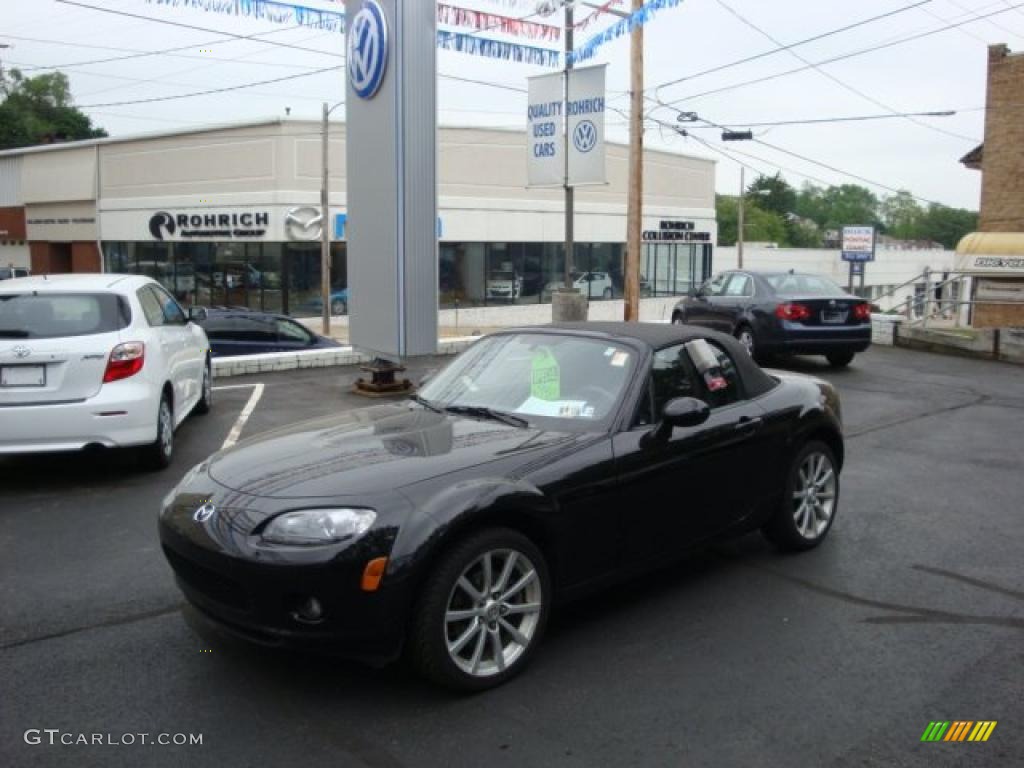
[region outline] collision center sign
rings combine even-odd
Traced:
[[[865,262],[874,260],[875,248],[875,231],[873,227],[857,226],[843,227],[842,234],[842,260],[852,262]]]

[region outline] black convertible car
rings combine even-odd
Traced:
[[[699,325],[732,335],[746,347],[752,356],[762,361],[774,353],[824,355],[832,366],[841,367],[848,365],[857,353],[866,350],[871,342],[871,308],[867,302],[846,292],[831,280],[817,275],[788,272],[755,272],[742,270],[721,272],[675,306],[672,317],[672,323]]]
[[[164,551],[189,602],[218,627],[257,642],[330,650],[378,662],[394,659],[405,649],[425,675],[448,686],[473,691],[499,684],[522,669],[540,642],[549,613],[557,602],[666,563],[711,540],[760,528],[778,546],[795,551],[815,547],[826,536],[836,514],[843,446],[838,396],[830,384],[812,378],[763,372],[732,337],[691,326],[589,323],[503,331],[480,339],[427,383],[413,400],[349,411],[253,437],[193,468],[165,500],[158,527]]]

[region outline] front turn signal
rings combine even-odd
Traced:
[[[366,565],[364,569],[361,581],[361,590],[368,592],[375,592],[379,587],[383,577],[389,559],[385,557],[380,557],[369,561]]]

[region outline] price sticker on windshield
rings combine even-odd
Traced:
[[[550,401],[558,400],[560,396],[560,368],[558,362],[547,348],[540,350],[533,356],[531,366],[531,396],[541,400]]]

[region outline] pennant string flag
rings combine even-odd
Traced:
[[[273,0],[147,0],[150,4],[202,9],[200,10],[253,18],[280,24],[292,24],[344,33],[344,13]]]
[[[561,38],[561,29],[555,26],[479,11],[439,3],[437,7],[437,19],[439,23],[451,26],[465,27],[483,31],[495,30],[505,34],[537,40],[556,41]]]
[[[577,47],[569,56],[570,62],[577,63],[592,58],[599,47],[628,33],[637,27],[642,26],[650,22],[658,11],[679,6],[683,0],[649,0],[645,4],[625,18],[621,19],[604,30],[590,38],[581,46]]]
[[[599,17],[608,12],[611,7],[616,6],[621,6],[624,0],[609,0],[597,8],[585,18],[573,25],[577,31],[583,31],[594,23]]]
[[[487,38],[443,30],[437,30],[437,44],[438,48],[481,56],[549,67],[559,67],[560,56],[557,51]]]

